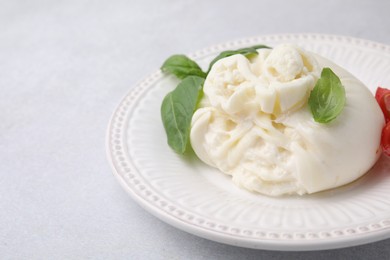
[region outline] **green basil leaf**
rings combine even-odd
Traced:
[[[167,136],[169,146],[175,151],[180,154],[183,154],[186,150],[188,143],[192,117],[197,105],[198,101],[202,94],[202,86],[205,80],[201,77],[195,76],[188,76],[171,92],[167,94],[162,103],[161,110],[161,115],[163,123]]]
[[[202,71],[198,64],[186,56],[184,55],[174,55],[170,57],[162,64],[161,71],[171,73],[178,77],[179,79],[183,79],[187,77],[188,76],[198,76],[204,78],[206,77],[206,73]]]
[[[324,68],[321,73],[321,77],[320,78],[311,92],[308,102],[315,121],[319,123],[328,123],[335,119],[342,111],[345,105],[346,100],[346,96],[344,87],[341,82],[338,76],[329,68]]]
[[[211,69],[214,64],[219,60],[236,54],[241,54],[249,58],[253,55],[257,55],[258,54],[257,49],[265,48],[269,49],[271,48],[265,45],[255,45],[255,46],[243,48],[235,50],[229,50],[221,52],[219,55],[212,60],[209,66],[207,74]]]

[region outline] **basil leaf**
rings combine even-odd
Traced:
[[[167,136],[169,146],[178,153],[183,154],[185,151],[188,143],[192,117],[197,105],[198,100],[201,96],[202,92],[202,86],[204,82],[203,78],[196,76],[188,76],[171,92],[167,94],[162,103],[161,110],[161,115],[163,123]]]
[[[206,77],[206,73],[202,71],[198,64],[186,56],[184,55],[174,55],[170,57],[162,64],[161,71],[171,73],[178,77],[179,79],[183,79],[187,77],[188,76],[198,76],[204,78]]]
[[[346,97],[345,90],[338,76],[329,68],[324,68],[321,73],[321,77],[320,78],[311,92],[308,102],[315,121],[319,123],[328,123],[335,119],[342,111],[345,105]]]
[[[219,55],[212,60],[209,66],[207,74],[211,69],[214,64],[219,60],[236,54],[241,54],[249,58],[253,55],[254,55],[258,54],[257,49],[265,48],[269,49],[271,48],[265,45],[255,45],[255,46],[243,48],[235,50],[229,50],[221,52]]]

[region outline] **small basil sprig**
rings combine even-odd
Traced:
[[[319,123],[328,123],[335,119],[342,111],[345,105],[346,100],[346,96],[344,87],[341,82],[338,76],[329,68],[324,68],[321,73],[321,77],[320,78],[311,92],[308,102],[311,111],[313,116],[314,120]]]
[[[167,94],[162,103],[161,108],[161,116],[167,136],[169,146],[179,154],[183,154],[187,149],[189,142],[189,138],[192,116],[196,109],[198,102],[203,94],[203,84],[206,77],[214,63],[223,58],[238,54],[244,55],[248,58],[258,54],[257,49],[270,47],[263,45],[258,45],[236,50],[229,50],[221,53],[211,61],[207,72],[204,72],[196,62],[184,55],[174,55],[168,58],[163,64],[161,68],[163,72],[172,74],[182,80],[176,88],[171,92]]]

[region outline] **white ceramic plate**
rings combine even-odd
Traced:
[[[171,76],[166,76],[157,71],[132,88],[130,93],[122,100],[115,112],[109,125],[107,139],[107,147],[108,157],[115,175],[123,186],[136,201],[148,211],[169,224],[193,234],[209,239],[232,245],[253,248],[277,250],[312,250],[338,248],[371,242],[390,237],[390,161],[383,156],[372,170],[362,178],[344,187],[312,195],[275,198],[250,193],[235,186],[227,176],[205,165],[194,156],[184,158],[177,155],[168,147],[163,127],[160,118],[160,106],[163,98],[178,82]],[[340,36],[309,34],[279,35],[262,36],[225,43],[201,50],[190,56],[205,68],[211,59],[222,50],[238,48],[263,43],[274,47],[277,43],[293,42],[306,49],[320,54],[334,61],[354,74],[374,91],[378,85],[390,87],[390,46],[364,40]]]

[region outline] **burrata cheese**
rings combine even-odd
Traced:
[[[288,194],[306,194],[333,188],[349,183],[363,175],[373,166],[380,154],[380,136],[384,122],[383,115],[372,94],[360,81],[344,69],[318,55],[309,53],[294,45],[284,44],[271,49],[260,49],[258,55],[250,60],[239,54],[222,59],[214,64],[204,83],[204,96],[192,119],[190,138],[191,144],[198,157],[206,163],[231,176],[234,183],[247,190],[273,196]],[[346,91],[346,104],[341,114],[333,121],[327,124],[321,124],[314,121],[307,102],[310,94],[324,67],[329,67],[340,79]]]

